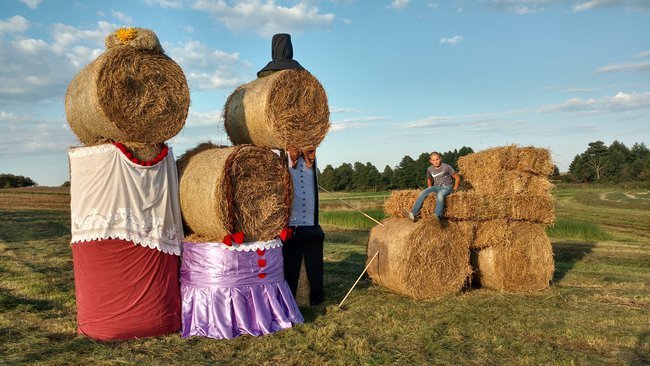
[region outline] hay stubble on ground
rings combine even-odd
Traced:
[[[63,365],[72,364],[115,365],[157,365],[164,364],[211,365],[218,364],[241,365],[339,365],[362,364],[402,365],[568,364],[587,365],[640,365],[649,363],[650,347],[648,297],[650,278],[650,244],[647,233],[648,212],[642,207],[625,209],[611,208],[597,200],[586,203],[578,198],[585,190],[560,186],[556,192],[558,218],[590,223],[606,230],[611,239],[585,239],[578,234],[565,238],[561,232],[551,237],[556,265],[551,289],[533,294],[505,294],[478,288],[429,302],[414,301],[371,284],[366,277],[360,282],[340,310],[337,305],[364,268],[368,229],[347,228],[343,220],[336,227],[322,220],[326,234],[325,253],[325,304],[302,310],[307,323],[267,337],[243,337],[226,341],[198,338],[182,339],[176,335],[124,342],[98,343],[75,334],[74,290],[69,242],[69,213],[65,210],[42,210],[32,197],[49,195],[46,190],[38,189],[38,194],[22,194],[29,209],[13,209],[4,205],[6,194],[16,192],[0,190],[0,358],[3,364]],[[595,193],[621,191],[616,188],[598,188]]]

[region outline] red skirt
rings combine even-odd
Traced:
[[[156,250],[138,245],[130,241],[108,239],[72,244],[77,312],[78,333],[100,340],[120,340],[163,335],[178,331],[181,327],[180,290],[179,285],[179,257]]]

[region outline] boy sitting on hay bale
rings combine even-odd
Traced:
[[[416,221],[423,204],[429,194],[435,192],[436,194],[436,205],[434,218],[438,223],[443,215],[445,197],[458,189],[460,182],[460,175],[449,165],[442,162],[441,154],[437,152],[431,152],[429,160],[432,165],[428,167],[426,172],[428,188],[422,191],[416,201],[411,211],[405,209],[405,213],[412,222]]]

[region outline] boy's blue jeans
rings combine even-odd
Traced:
[[[427,196],[432,192],[436,192],[436,204],[435,213],[438,218],[441,218],[443,214],[445,197],[449,195],[452,191],[452,188],[447,186],[431,186],[421,192],[412,209],[412,213],[417,216]]]

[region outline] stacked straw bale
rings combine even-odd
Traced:
[[[512,292],[539,291],[548,288],[554,269],[552,248],[544,229],[555,221],[554,201],[550,193],[552,185],[547,179],[553,168],[549,150],[530,147],[509,146],[494,148],[462,157],[458,161],[465,190],[453,193],[445,199],[445,220],[439,231],[431,236],[429,246],[436,245],[445,240],[457,243],[466,242],[472,251],[472,264],[476,267],[472,281],[490,289]],[[434,194],[428,196],[420,213],[422,220],[416,225],[409,224],[405,217],[404,210],[411,210],[421,190],[392,191],[384,205],[384,212],[393,219],[390,229],[374,228],[379,234],[391,229],[394,236],[410,240],[416,228],[426,224],[434,214],[436,201]],[[368,254],[369,258],[379,249],[395,263],[379,263],[376,268],[384,268],[385,274],[368,271],[375,282],[398,292],[413,296],[421,285],[412,275],[409,279],[413,284],[394,279],[406,278],[405,269],[419,265],[416,261],[391,254],[398,249],[398,244],[384,240],[380,249],[371,231]],[[455,227],[459,228],[450,237],[446,231]]]
[[[246,241],[266,241],[276,238],[288,222],[292,193],[292,187],[285,161],[268,149],[247,145],[225,147],[204,143],[187,152],[178,159],[181,210],[186,231],[186,240],[194,242],[221,241],[226,235],[238,232],[244,232]]]
[[[252,144],[262,147],[284,149],[290,146],[302,149],[316,149],[329,130],[329,109],[326,93],[319,81],[306,70],[282,70],[254,80],[237,88],[227,99],[224,109],[224,122],[226,131],[233,144]]]
[[[458,163],[467,187],[471,187],[471,192],[484,194],[492,199],[507,199],[511,204],[506,216],[476,222],[475,238],[472,242],[472,262],[475,268],[474,282],[486,288],[511,292],[523,292],[538,291],[548,288],[554,269],[552,249],[550,242],[545,232],[545,226],[553,223],[555,219],[554,203],[550,191],[553,185],[547,180],[553,169],[549,150],[531,147],[510,146],[493,148],[459,158]]]
[[[160,143],[176,135],[183,127],[187,116],[190,102],[189,90],[185,76],[181,68],[165,54],[154,32],[140,28],[121,29],[112,33],[105,39],[107,50],[79,72],[69,84],[65,99],[66,116],[72,130],[82,143],[88,146],[112,142],[123,142],[139,158],[147,160],[160,152]]]
[[[371,230],[368,245],[368,261],[378,252],[380,252],[368,269],[368,273],[375,284],[380,285],[398,293],[420,300],[432,300],[461,290],[472,271],[469,262],[469,252],[471,225],[458,222],[449,222],[447,227],[439,227],[429,220],[424,219],[415,224],[404,218],[388,218],[382,222],[384,226],[378,225]]]

